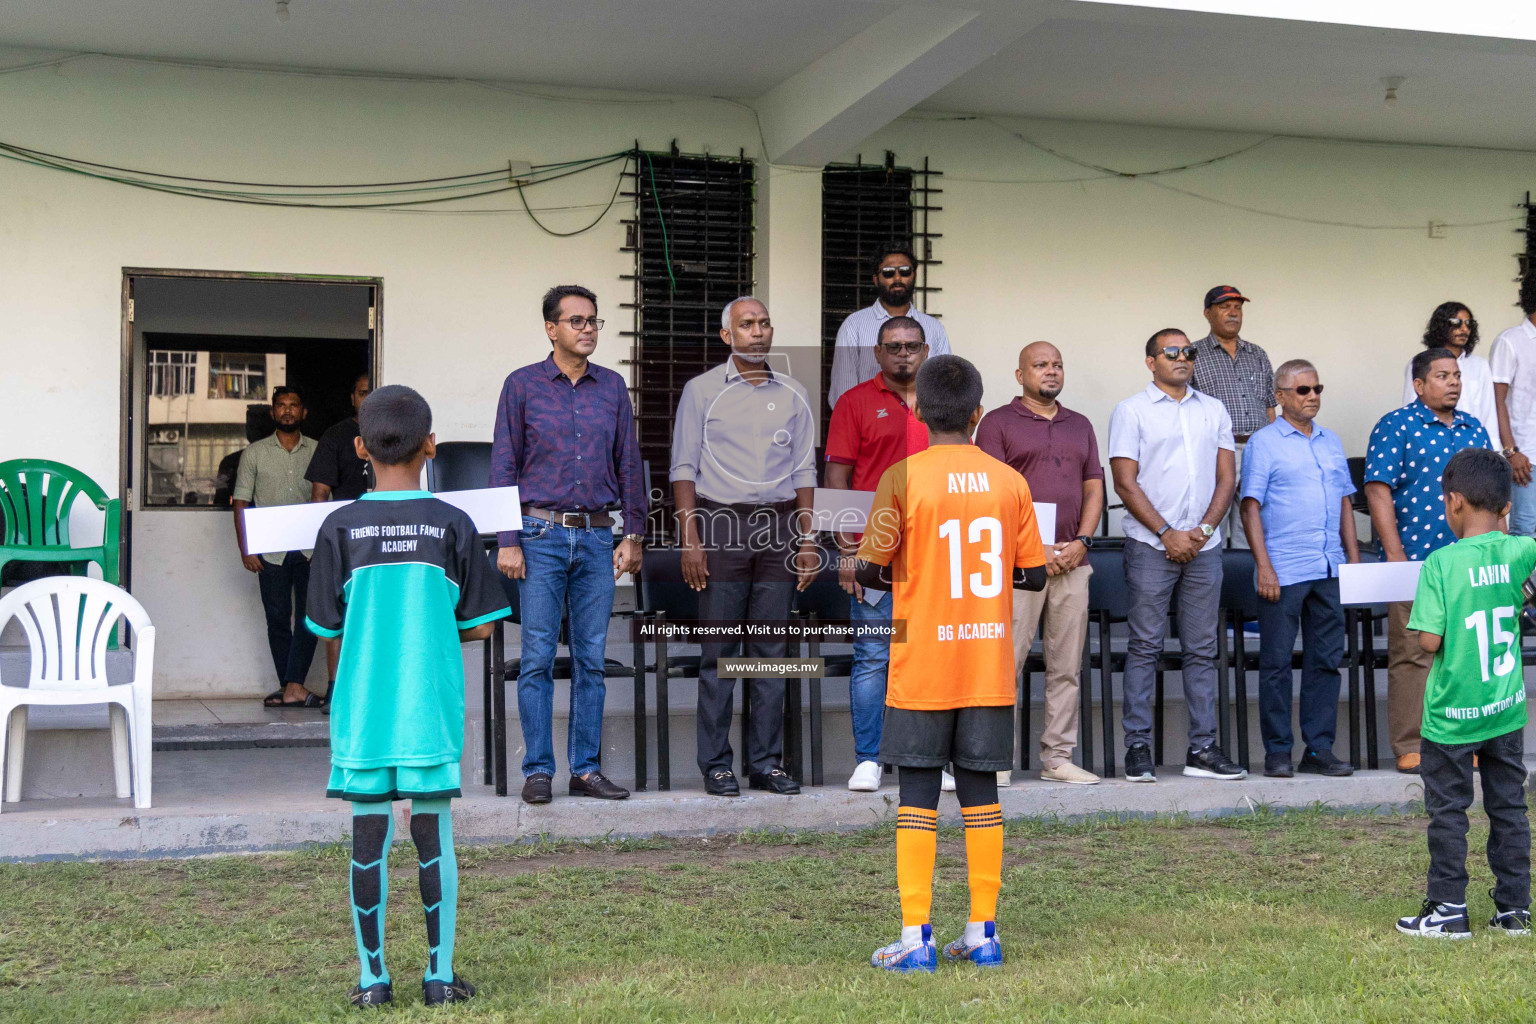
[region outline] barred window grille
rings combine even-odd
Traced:
[[[1524,203],[1519,205],[1525,210],[1525,222],[1523,228],[1517,230],[1523,232],[1525,240],[1524,251],[1516,254],[1518,269],[1516,281],[1518,287],[1527,275],[1536,272],[1536,204],[1532,200],[1531,193],[1527,191]]]
[[[822,395],[828,394],[837,331],[848,314],[872,304],[878,297],[868,267],[878,248],[893,241],[911,242],[920,261],[913,299],[914,306],[936,316],[931,297],[941,290],[930,283],[929,268],[941,262],[934,259],[934,241],[943,236],[932,230],[931,215],[943,208],[933,203],[941,192],[932,181],[942,173],[931,169],[925,157],[921,168],[898,167],[893,153],[886,153],[884,164],[831,164],[823,170],[822,236],[823,284]],[[830,412],[823,402],[821,436],[825,438]]]
[[[194,351],[151,350],[147,353],[148,393],[150,397],[163,398],[181,397],[192,393],[195,386],[195,376],[198,354]]]
[[[675,412],[685,383],[726,358],[718,337],[721,308],[733,298],[751,292],[754,280],[754,164],[743,155],[725,157],[643,152],[637,149],[631,162],[632,190],[624,194],[635,199],[634,218],[627,221],[626,251],[634,253],[634,301],[623,306],[635,310],[635,330],[631,333],[631,384],[642,456],[649,464],[652,513],[662,531],[672,529],[670,487],[667,480]]]

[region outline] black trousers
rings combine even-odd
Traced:
[[[701,621],[756,622],[785,620],[789,615],[796,579],[793,569],[794,547],[789,513],[766,511],[746,515],[701,498],[700,537],[707,551],[709,578],[699,600]],[[784,657],[787,645],[783,638],[703,644],[698,684],[697,761],[702,773],[733,767],[733,752],[730,741],[735,679],[719,679],[716,665],[720,657]],[[782,678],[755,678],[746,680],[752,711],[744,763],[748,772],[765,772],[781,764],[786,684]]]
[[[305,625],[306,606],[310,566],[309,560],[300,551],[289,551],[280,565],[273,565],[263,559],[258,579],[266,621],[269,646],[279,684],[302,683],[307,675],[318,639]]]
[[[1527,908],[1530,903],[1530,867],[1531,843],[1524,786],[1523,729],[1518,729],[1479,743],[1448,746],[1421,738],[1421,775],[1427,812],[1430,816],[1428,839],[1430,863],[1426,896],[1438,902],[1464,903],[1468,878],[1466,865],[1468,821],[1466,812],[1473,799],[1473,755],[1477,754],[1483,786],[1483,805],[1491,823],[1486,855],[1495,880],[1494,901],[1504,908]]]

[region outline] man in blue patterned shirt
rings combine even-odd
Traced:
[[[555,764],[552,735],[553,669],[562,617],[569,607],[572,665],[568,741],[571,794],[621,800],[630,794],[606,778],[599,769],[605,687],[604,654],[616,579],[639,569],[647,508],[640,452],[628,391],[620,373],[589,363],[601,326],[594,293],[578,285],[552,287],[543,298],[544,327],[552,346],[551,356],[508,375],[497,408],[490,476],[490,486],[519,486],[524,529],[500,533],[497,566],[508,578],[520,580],[522,661],[518,684],[519,719],[525,742],[523,799],[531,804],[550,802]],[[616,549],[613,543],[613,509],[622,510],[625,539]]]
[[[1469,447],[1489,448],[1487,430],[1479,420],[1456,408],[1461,392],[1461,371],[1453,353],[1441,347],[1418,352],[1411,365],[1418,401],[1387,414],[1373,427],[1368,450],[1364,485],[1373,525],[1386,561],[1423,561],[1434,551],[1456,540],[1446,521],[1441,479],[1444,466],[1456,452]],[[1433,657],[1419,646],[1417,632],[1407,629],[1413,602],[1396,602],[1389,604],[1388,729],[1399,772],[1415,774],[1419,771],[1420,730],[1425,685]]]

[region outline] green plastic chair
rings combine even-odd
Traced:
[[[9,562],[53,562],[67,565],[58,575],[85,575],[88,562],[99,564],[105,582],[120,585],[118,560],[121,517],[121,500],[109,497],[92,479],[70,466],[48,460],[22,459],[0,462],[0,575]],[[69,536],[69,519],[74,502],[83,497],[105,513],[103,539],[100,545],[85,547],[72,546]]]

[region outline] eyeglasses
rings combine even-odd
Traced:
[[[1162,355],[1171,361],[1178,361],[1181,356],[1186,360],[1192,363],[1196,360],[1197,348],[1192,345],[1182,347],[1176,346],[1165,347],[1160,350]]]
[[[905,277],[913,276],[914,271],[914,267],[907,265],[892,267],[884,267],[879,269],[878,274],[883,278],[888,280],[893,279],[898,276]]]
[[[1476,326],[1476,322],[1474,318],[1447,317],[1446,321],[1453,329],[1465,326],[1470,329]]]
[[[928,344],[924,341],[909,341],[907,342],[894,342],[880,343],[879,347],[892,354],[914,354],[919,352]]]
[[[1289,388],[1277,388],[1277,390],[1284,391],[1293,391],[1298,395],[1305,398],[1315,392],[1320,396],[1323,394],[1324,385],[1319,384],[1314,386],[1297,386]]]
[[[600,331],[603,327],[605,322],[603,319],[580,316],[573,316],[568,318],[558,319],[551,322],[558,323],[568,323],[572,329],[579,332],[584,330],[590,325],[593,330]]]

